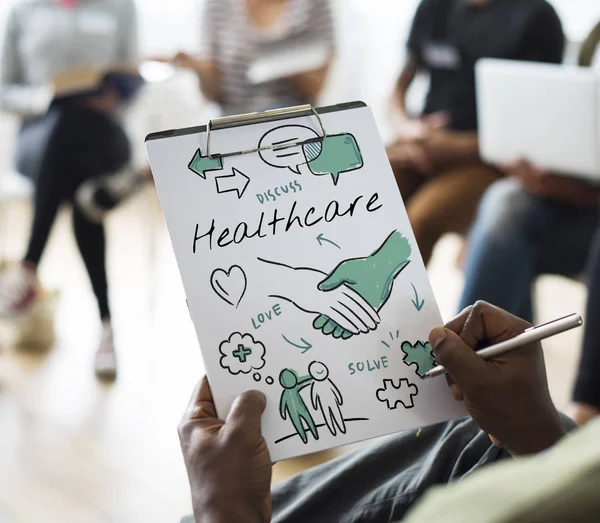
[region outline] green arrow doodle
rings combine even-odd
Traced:
[[[282,335],[283,339],[289,344],[293,346],[302,350],[302,354],[303,354],[312,348],[312,344],[307,341],[303,338],[300,338],[301,342],[305,345],[299,345],[291,341],[284,335]]]
[[[223,162],[222,158],[211,158],[207,156],[203,156],[199,148],[194,155],[188,166],[190,170],[202,178],[206,180],[206,172],[223,170]]]
[[[339,249],[341,249],[341,247],[334,242],[328,239],[323,236],[323,233],[321,233],[316,238],[320,246],[323,246],[323,243],[329,243],[338,248]]]
[[[415,299],[411,301],[415,307],[417,311],[421,311],[425,303],[425,299],[419,302],[419,297],[416,289],[414,285],[412,283],[411,285],[415,294]]]

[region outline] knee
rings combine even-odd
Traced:
[[[503,179],[493,184],[486,192],[481,200],[472,230],[472,235],[491,237],[492,239],[518,236],[526,232],[528,227],[532,220],[536,205],[535,198],[531,195],[516,181],[512,179]]]

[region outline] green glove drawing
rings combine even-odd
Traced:
[[[318,286],[319,290],[326,292],[332,291],[342,285],[346,285],[355,291],[378,312],[383,308],[391,294],[394,282],[397,277],[409,264],[412,251],[409,241],[397,231],[390,234],[381,247],[366,258],[351,259],[341,262]],[[320,314],[313,323],[313,327],[327,335],[331,334],[336,338],[348,339],[354,335],[340,326],[326,315]]]

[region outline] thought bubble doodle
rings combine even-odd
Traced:
[[[308,127],[300,125],[288,125],[276,128],[266,133],[261,139],[258,145],[259,148],[275,146],[275,148],[260,151],[260,157],[267,164],[275,168],[288,169],[296,174],[301,174],[299,166],[308,162],[302,143],[312,139],[319,138],[319,134],[314,130]]]
[[[265,357],[266,351],[265,347],[261,342],[257,341],[249,334],[243,334],[235,332],[228,339],[220,344],[219,349],[221,354],[220,363],[221,367],[227,370],[234,375],[241,374],[248,374],[255,370],[261,369],[266,365]]]

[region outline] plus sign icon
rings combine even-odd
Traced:
[[[247,333],[243,334],[235,332],[227,340],[222,342],[218,348],[221,354],[220,363],[221,367],[233,375],[246,374],[262,369],[266,363],[265,357],[266,351],[264,344],[259,341],[254,339],[252,335]]]
[[[246,347],[242,344],[241,343],[238,347],[237,351],[233,352],[233,356],[235,356],[240,362],[241,363],[245,363],[246,361],[246,356],[248,356],[252,354],[252,350],[250,347]]]

